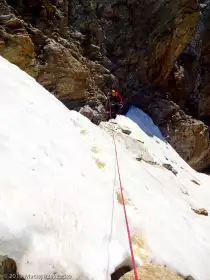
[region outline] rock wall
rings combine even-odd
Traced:
[[[209,46],[209,31],[210,3],[209,1],[200,1],[201,11],[201,18],[196,30],[191,40],[184,50],[179,56],[167,80],[165,88],[168,94],[170,100],[179,105],[180,109],[184,111],[182,114],[186,114],[195,118],[193,123],[201,124],[201,120],[205,125],[205,133],[200,134],[193,136],[193,129],[189,130],[187,135],[192,135],[186,138],[188,140],[182,141],[182,140],[184,134],[179,123],[176,128],[179,136],[174,138],[175,129],[172,130],[172,135],[169,140],[176,149],[191,166],[199,170],[209,166],[209,145],[206,144],[209,142],[210,113],[209,100],[210,100],[209,93],[209,53],[210,55]],[[194,153],[193,157],[189,150],[200,151]],[[183,122],[184,127],[189,127],[188,123]]]
[[[126,1],[112,0],[108,2],[106,1],[71,1],[72,5],[69,14],[70,21],[72,25],[83,33],[88,33],[91,38],[93,43],[99,46],[101,51],[102,56],[98,58],[102,64],[110,69],[119,80],[122,91],[129,94],[133,89],[150,84],[161,84],[168,75],[177,57],[189,41],[199,20],[198,4],[196,0],[176,2],[167,0],[161,1],[136,1],[138,0]],[[96,59],[91,52],[90,57]],[[107,61],[106,56],[112,61]]]
[[[0,54],[11,62],[15,64],[28,73],[43,85],[47,89],[61,100],[70,104],[73,108],[78,110],[83,106],[91,104],[92,108],[92,116],[94,112],[94,122],[98,122],[106,117],[102,104],[105,104],[105,96],[101,89],[94,80],[94,76],[95,68],[101,68],[96,63],[92,62],[92,64],[83,56],[80,42],[83,38],[82,34],[78,32],[71,32],[67,28],[67,23],[65,23],[65,14],[54,6],[49,2],[43,2],[40,9],[29,5],[30,1],[25,1],[23,6],[23,1],[15,1],[11,2],[14,7],[8,5],[7,1],[1,0],[0,3]],[[100,69],[102,82],[106,84],[105,80],[112,79],[110,72]],[[106,74],[105,78],[102,76]]]
[[[206,5],[203,10],[203,17],[204,25],[205,27],[202,41],[201,58],[201,83],[200,87],[199,106],[199,117],[203,118],[207,120],[208,125],[210,124],[208,119],[210,115],[210,106],[209,108],[210,102],[210,93],[209,95],[210,81],[209,75],[210,69],[210,44],[209,40],[210,30],[210,26],[209,22],[210,18],[210,5],[209,1],[205,1]]]
[[[37,1],[42,3],[39,8],[33,6],[33,0],[23,0],[10,1],[16,9],[16,13],[7,5],[5,1],[1,0],[1,10],[4,9],[4,15],[1,19],[1,54],[5,57],[36,77],[45,87],[56,90],[59,98],[67,100],[80,99],[82,95],[86,99],[92,88],[101,89],[104,93],[113,86],[118,87],[125,94],[129,95],[132,90],[150,84],[161,84],[170,72],[179,54],[185,47],[192,35],[199,20],[199,8],[196,0],[177,2],[165,0],[153,1],[139,1],[135,0],[129,1],[92,1],[88,0],[78,1],[54,1],[55,7],[49,0]],[[70,81],[74,84],[70,90],[64,85]],[[91,78],[95,79],[95,84],[86,82]],[[8,21],[8,17],[12,17],[13,21]],[[17,48],[12,46],[19,44]],[[55,67],[59,62],[58,69]]]
[[[113,87],[117,89],[122,93],[127,105],[134,104],[145,110],[161,128],[162,132],[185,160],[193,167],[199,170],[210,165],[209,135],[208,127],[190,116],[197,118],[208,115],[208,75],[208,27],[205,31],[202,40],[200,34],[203,29],[200,19],[200,10],[197,0],[182,1],[162,0],[155,1],[131,0],[111,0],[107,1],[91,0],[38,0],[0,0],[0,54],[17,65],[36,79],[47,89],[61,100],[68,108],[78,110],[96,123],[107,119],[106,104],[106,93]],[[206,67],[200,67],[200,60],[205,61]]]

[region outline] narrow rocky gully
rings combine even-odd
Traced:
[[[113,88],[117,89],[123,96],[125,103],[125,112],[133,104],[148,113],[159,127],[162,133],[181,156],[194,168],[199,171],[207,170],[210,164],[209,125],[209,70],[209,1],[203,1],[199,3],[195,0],[177,2],[175,6],[171,1],[154,2],[136,1],[120,1],[113,0],[108,3],[87,0],[79,1],[22,0],[6,1],[1,0],[0,33],[1,39],[0,54],[28,73],[59,99],[70,109],[75,109],[85,115],[96,124],[107,119],[107,94]]]
[[[97,125],[109,120],[108,95],[113,88],[122,94],[124,102],[123,112],[124,116],[133,105],[150,116],[165,138],[182,158],[195,170],[210,175],[210,0],[183,0],[179,1],[169,0],[57,0],[0,0],[0,55],[27,73],[59,100],[69,109],[79,112]],[[128,272],[132,270],[131,266],[121,264],[111,275],[111,280],[124,280],[133,279]],[[193,280],[193,276],[185,276],[165,271],[160,279],[164,279],[177,280],[182,279]],[[17,269],[15,261],[9,258],[0,262],[12,273],[17,274]],[[154,266],[140,268],[142,275],[153,274]],[[165,168],[170,169],[175,177],[178,172],[169,164],[165,164]],[[194,214],[207,216],[208,211],[199,211],[194,209]],[[157,265],[156,270],[158,275],[163,268]],[[155,279],[145,276],[144,280]],[[194,184],[199,185],[195,179]]]

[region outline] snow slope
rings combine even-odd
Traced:
[[[121,116],[111,122],[101,124],[99,128],[77,112],[69,110],[24,72],[0,57],[0,168],[0,254],[6,254],[15,259],[22,274],[42,274],[65,273],[75,279],[109,279],[108,275],[124,262],[128,263],[130,259],[122,206],[119,202],[119,186],[117,178],[112,133],[115,133],[119,155],[121,173],[127,205],[127,209],[132,235],[144,240],[144,249],[140,250],[140,243],[136,242],[135,250],[137,264],[141,265],[146,262],[152,260],[157,263],[164,264],[184,275],[192,275],[197,280],[210,280],[210,217],[196,215],[190,208],[201,208],[210,209],[210,184],[209,176],[197,173],[185,163],[164,139],[149,117],[136,108],[131,108],[126,116]],[[177,176],[161,165],[169,162],[178,172]],[[123,133],[124,128],[131,131],[130,135]]]

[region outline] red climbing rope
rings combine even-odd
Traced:
[[[131,239],[131,235],[128,221],[125,204],[123,192],[123,190],[121,178],[119,164],[117,148],[116,142],[114,134],[114,130],[113,132],[113,138],[115,149],[115,154],[117,166],[119,182],[120,186],[121,196],[124,213],[125,220],[128,237],[130,250],[132,262],[132,264],[134,272],[134,279],[137,280],[138,280],[138,277],[136,265],[134,257],[133,248]],[[111,117],[111,105],[110,107],[110,119]]]
[[[130,250],[131,254],[132,264],[133,267],[135,280],[138,280],[138,276],[135,262],[133,250],[131,238],[131,235],[128,220],[126,210],[124,198],[122,184],[121,180],[119,164],[116,143],[115,139],[114,134],[113,135],[115,150],[116,159],[118,172],[119,182],[120,184],[121,196],[124,212],[125,220],[127,231],[129,243]]]

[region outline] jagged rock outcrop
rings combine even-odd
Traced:
[[[166,88],[171,94],[171,100],[175,101],[186,113],[198,119],[201,115],[201,107],[205,106],[203,101],[201,97],[203,73],[202,56],[203,40],[205,32],[204,17],[203,12],[201,15],[200,21],[194,34],[191,40],[183,52],[179,55],[178,59],[173,68],[167,80],[167,84]],[[204,105],[200,106],[201,102]]]
[[[72,25],[83,32],[87,32],[91,37],[93,43],[98,44],[101,48],[102,53],[108,56],[112,62],[109,66],[120,81],[120,87],[125,91],[131,90],[136,87],[141,86],[145,84],[156,83],[160,84],[168,75],[173,65],[176,58],[185,47],[194,31],[199,19],[198,4],[196,0],[178,2],[168,1],[119,1],[113,0],[108,3],[101,3],[86,1],[82,1],[80,5],[78,1],[72,1],[71,8],[69,12]],[[107,66],[107,60],[103,61],[103,55],[100,62]]]
[[[195,149],[192,146],[196,146],[199,147],[198,152],[194,154],[194,158],[197,157],[197,169],[202,170],[203,167],[209,166],[209,145],[207,144],[209,140],[209,135],[208,131],[210,126],[210,115],[209,104],[210,100],[208,91],[209,87],[209,29],[209,22],[210,10],[209,1],[204,0],[200,2],[202,16],[196,30],[191,40],[185,49],[178,58],[166,82],[165,88],[168,93],[168,98],[177,104],[187,114],[199,120],[203,121],[206,125],[205,130],[207,132],[202,134],[202,139],[192,135],[193,129],[188,130],[190,137],[187,141],[183,141],[181,146],[177,147],[173,140],[173,135],[170,140],[171,144],[176,148],[179,153],[183,156],[183,151],[185,154],[191,145],[191,150]],[[179,140],[181,140],[183,133],[182,128],[179,123],[177,132],[180,133],[177,143],[181,144]],[[193,158],[190,156],[184,156],[185,160],[194,167],[196,166],[192,162]],[[183,121],[183,126],[189,127],[189,122]],[[205,145],[201,148],[204,140]],[[200,123],[195,120],[193,123]],[[202,163],[199,161],[203,158]]]
[[[6,5],[5,3],[1,3],[0,28],[0,54],[11,62],[17,65],[22,69],[35,78],[38,76],[38,68],[36,68],[35,46],[25,28],[25,24],[23,20],[17,18]],[[3,12],[2,6],[6,8]]]
[[[94,116],[98,116],[93,121],[97,123],[104,118],[104,110],[97,111],[99,106],[105,102],[104,95],[94,80],[94,67],[97,68],[97,64],[93,62],[91,66],[87,62],[85,58],[81,55],[81,51],[77,40],[71,39],[69,34],[65,35],[63,23],[64,17],[62,13],[54,7],[55,17],[45,19],[46,14],[38,18],[34,28],[29,22],[34,23],[33,12],[32,7],[22,6],[18,6],[18,3],[14,1],[13,4],[17,4],[17,12],[3,0],[0,3],[0,54],[11,62],[18,66],[40,82],[43,86],[63,101],[72,102],[71,106],[75,109],[78,109],[86,104],[91,104],[93,112],[95,112]],[[107,77],[112,74],[107,70],[103,74],[101,69],[101,81],[106,84]],[[82,33],[76,33],[77,37],[82,38]],[[102,78],[105,73],[106,75],[105,79]],[[56,17],[60,17],[59,21]]]

